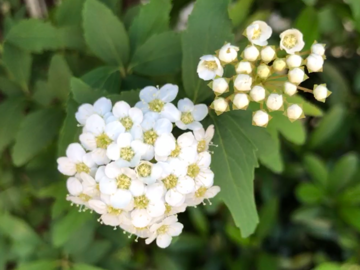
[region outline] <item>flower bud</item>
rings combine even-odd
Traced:
[[[302,63],[303,60],[301,56],[294,54],[293,55],[289,55],[286,60],[286,62],[289,68],[290,69],[294,68],[299,67],[303,64]]]
[[[246,74],[239,74],[236,78],[234,82],[234,87],[239,91],[249,91],[251,89],[252,81],[252,77]]]
[[[320,101],[325,102],[326,98],[332,93],[327,89],[326,85],[315,85],[315,89],[313,91],[314,96],[316,100]]]
[[[287,108],[287,115],[290,120],[294,121],[298,119],[302,116],[303,112],[302,108],[297,104],[293,104]]]
[[[319,55],[315,54],[310,54],[306,60],[306,64],[309,71],[310,72],[317,72],[322,71],[322,68],[324,63],[324,59]]]
[[[239,51],[239,47],[231,45],[230,43],[226,43],[220,50],[219,53],[219,59],[224,62],[226,63],[230,63],[234,61],[237,57],[237,52]]]
[[[278,58],[280,59],[276,59],[273,64],[272,66],[274,70],[275,71],[280,72],[284,70],[287,66],[287,65],[284,59]]]
[[[246,47],[243,53],[244,53],[244,59],[248,60],[249,61],[254,61],[258,59],[259,55],[260,54],[258,49],[254,46],[253,45],[251,46]]]
[[[236,108],[234,109],[246,109],[249,104],[249,99],[247,94],[241,93],[236,93],[233,99],[233,104]]]
[[[267,63],[271,61],[275,58],[276,54],[275,50],[270,46],[267,46],[261,50],[261,58],[264,62],[268,62]]]
[[[273,93],[275,94],[270,94],[268,97],[266,104],[269,109],[273,111],[280,110],[283,105],[283,96],[279,94],[277,94]]]
[[[253,115],[253,124],[257,126],[263,127],[267,125],[269,121],[269,115],[265,112],[261,110],[257,110]]]
[[[224,93],[228,88],[228,82],[223,78],[216,78],[218,79],[214,79],[212,83],[212,88],[215,93],[220,94]]]
[[[288,96],[292,96],[297,93],[297,85],[293,84],[289,82],[285,82],[284,86],[284,90],[285,94],[290,95]]]
[[[271,74],[271,71],[269,66],[265,64],[262,64],[258,66],[257,70],[257,74],[259,78],[264,79],[268,78]]]
[[[302,68],[295,68],[291,70],[290,70],[288,74],[288,78],[291,83],[295,84],[299,84],[303,82],[306,78],[305,73]]]
[[[250,74],[252,71],[252,67],[250,62],[246,61],[241,61],[240,63],[239,61],[238,67],[237,65],[236,72],[239,74]]]
[[[258,102],[259,102],[265,99],[266,93],[264,87],[257,85],[253,87],[250,92],[250,95],[253,101]]]
[[[227,111],[228,107],[228,102],[223,98],[218,98],[214,100],[213,103],[214,110],[217,112],[222,113],[226,111]]]
[[[320,56],[323,56],[325,53],[325,44],[322,44],[316,43],[311,46],[311,50],[312,54],[316,54]]]

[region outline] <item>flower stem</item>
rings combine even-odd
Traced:
[[[297,87],[298,89],[304,91],[305,92],[312,93],[314,92],[310,89],[304,87],[298,86]]]

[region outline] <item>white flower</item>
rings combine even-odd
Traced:
[[[247,91],[251,90],[252,82],[252,78],[250,75],[244,74],[238,74],[234,82],[234,87],[239,91]]]
[[[305,45],[304,41],[303,40],[303,35],[299,30],[295,29],[290,29],[285,31],[280,34],[281,41],[280,42],[280,48],[285,51],[289,54],[293,54],[302,50]]]
[[[73,177],[69,177],[71,178],[68,178],[67,183],[66,182],[67,189],[70,195],[77,196],[81,194],[83,190],[83,187],[81,181],[77,178]]]
[[[273,93],[268,96],[266,104],[269,109],[273,111],[275,111],[281,109],[283,105],[283,97],[282,95]]]
[[[159,163],[154,163],[156,164],[146,161],[141,161],[139,165],[135,168],[136,173],[139,179],[140,180],[144,183],[149,185],[155,183],[157,179],[159,179],[162,173],[163,169],[161,164]]]
[[[215,93],[219,94],[223,94],[227,90],[229,86],[228,87],[228,82],[223,78],[216,78],[218,79],[214,79],[212,83],[212,88]]]
[[[198,205],[204,201],[206,199],[208,200],[216,196],[220,191],[220,187],[216,186],[212,186],[208,188],[204,186],[198,185],[200,186],[196,186],[196,190],[194,193],[187,196],[186,203],[189,206],[194,206]]]
[[[318,72],[322,71],[323,66],[324,62],[324,60],[322,57],[322,56],[315,54],[311,54],[307,57],[306,61],[306,65],[308,69],[309,72]]]
[[[259,51],[254,45],[246,47],[244,51],[243,52],[243,56],[245,60],[252,62],[257,60],[259,56],[260,52]]]
[[[203,152],[199,153],[195,162],[187,161],[188,166],[187,169],[187,176],[188,176],[195,180],[196,185],[200,185],[204,186],[208,188],[212,186],[214,182],[214,174],[209,167],[211,163],[211,156],[209,152]]]
[[[315,85],[315,87],[313,93],[316,100],[320,101],[325,102],[325,99],[332,93],[327,89],[326,85]]]
[[[306,76],[304,70],[301,68],[295,68],[291,70],[290,70],[288,74],[288,78],[291,83],[295,84],[299,84],[303,82],[306,78]]]
[[[257,76],[261,79],[267,79],[271,74],[271,70],[269,66],[265,64],[262,64],[258,66],[257,71]]]
[[[254,112],[253,117],[253,122],[256,126],[260,126],[263,127],[267,125],[269,121],[269,115],[265,112],[261,110],[257,110],[259,111]]]
[[[311,52],[312,54],[316,54],[320,56],[323,56],[325,53],[325,44],[322,44],[316,43],[311,46]]]
[[[213,105],[214,110],[218,113],[222,113],[228,110],[228,102],[223,98],[218,98],[214,100],[212,105]]]
[[[141,156],[145,153],[146,147],[144,143],[139,140],[134,140],[130,133],[123,133],[118,136],[116,143],[114,142],[109,145],[106,153],[109,159],[115,160],[118,166],[123,167],[134,167],[138,165],[140,161]]]
[[[200,153],[208,150],[209,148],[209,146],[214,136],[214,125],[210,125],[205,132],[204,128],[194,131],[194,135],[196,140],[197,152]]]
[[[287,65],[284,59],[279,58],[277,59],[273,62],[272,68],[273,66],[274,71],[280,72],[284,70],[287,66]]]
[[[113,122],[106,124],[104,119],[97,114],[93,114],[88,118],[86,122],[85,127],[86,132],[81,134],[78,138],[85,149],[92,151],[92,158],[96,164],[101,165],[108,163],[110,161],[106,155],[106,149],[109,144],[116,140],[120,133],[124,132],[125,128],[118,122]]]
[[[284,85],[284,90],[285,94],[290,95],[288,96],[292,96],[297,93],[297,85],[294,84],[289,82],[285,82]]]
[[[286,60],[287,65],[290,69],[294,68],[299,67],[302,65],[303,60],[301,56],[300,55],[292,54],[293,55],[289,55]]]
[[[92,158],[90,153],[86,153],[80,144],[76,143],[71,143],[68,147],[66,151],[66,157],[61,157],[57,159],[58,169],[62,174],[70,176],[83,172],[90,174],[94,173],[96,169],[96,166]]]
[[[197,71],[199,78],[200,78],[206,81],[211,80],[212,80],[217,76],[222,77],[224,72],[220,62],[218,58],[216,56],[210,55],[205,55],[200,58],[200,61],[197,67]]]
[[[219,59],[224,62],[226,63],[230,63],[237,59],[237,52],[239,51],[239,47],[232,45],[229,43],[227,43],[220,49],[219,54]]]
[[[206,117],[208,113],[208,109],[206,105],[204,104],[200,104],[194,105],[194,104],[190,99],[186,98],[179,100],[178,104],[178,108],[181,113],[181,116],[180,121],[175,122],[176,126],[181,129],[184,130],[188,129],[193,130],[199,129],[202,128],[202,124],[199,122],[201,121]]]
[[[265,88],[259,85],[257,85],[253,87],[250,92],[250,96],[254,102],[259,102],[265,99],[266,93]]]
[[[265,22],[261,21],[254,21],[253,23],[246,28],[246,35],[249,41],[254,44],[257,45],[261,46],[265,46],[268,44],[267,40],[271,37],[272,33],[272,31],[271,27],[266,24]]]
[[[185,200],[186,195],[194,191],[195,185],[194,179],[187,175],[187,164],[185,161],[175,158],[164,164],[164,169],[161,181],[164,185],[166,187],[167,191],[165,195],[165,201],[171,206],[179,206],[183,204]]]
[[[174,206],[170,206],[169,204],[165,203],[166,210],[165,212],[165,216],[169,216],[184,212],[186,211],[187,205],[186,203],[185,203],[181,205],[176,207]]]
[[[171,84],[166,84],[159,89],[152,86],[146,87],[140,91],[140,101],[135,106],[141,109],[144,114],[148,112],[153,112],[157,114],[161,118],[166,118],[172,122],[177,122],[180,118],[180,113],[177,109],[174,104],[171,103],[176,97],[178,93],[178,86]]]
[[[289,119],[293,121],[298,119],[302,116],[303,112],[302,108],[297,104],[291,104],[287,109],[287,115]]]
[[[173,134],[162,134],[158,139],[155,144],[154,146],[155,154],[155,159],[159,161],[166,160],[169,155],[176,149],[176,140]]]
[[[253,68],[252,67],[251,63],[247,61],[240,61],[238,65],[237,64],[236,72],[239,74],[249,74],[251,73]]]
[[[150,244],[151,243],[156,239],[156,241],[157,245],[161,248],[165,248],[169,246],[172,240],[172,237],[180,235],[183,229],[183,225],[180,223],[176,221],[178,221],[176,216],[172,216],[165,218],[162,222],[154,224],[150,227],[151,236],[147,239],[145,240],[146,244]]]
[[[116,102],[112,110],[114,120],[118,120],[125,130],[134,134],[137,131],[134,129],[139,129],[141,124],[143,120],[143,113],[140,109],[135,107],[131,108],[129,104],[123,101]]]
[[[154,146],[160,143],[156,143],[163,138],[162,135],[166,134],[170,136],[172,135],[171,132],[173,127],[171,122],[165,118],[157,119],[156,114],[152,113],[146,113],[144,120],[141,125],[142,125],[143,135],[142,133],[141,137],[146,147],[145,153],[142,158],[146,160],[152,160],[156,154]],[[155,149],[157,150],[160,148],[158,147]]]
[[[236,93],[233,99],[233,104],[235,108],[233,109],[246,109],[250,102],[247,94],[241,93]]]
[[[84,104],[79,107],[77,112],[76,112],[75,116],[77,120],[81,125],[85,125],[87,118],[94,114],[98,114],[99,116],[104,117],[109,113],[110,113],[112,106],[111,100],[106,98],[102,97],[95,102],[94,105],[88,104]]]
[[[80,177],[82,180],[82,186],[83,188],[82,193],[86,194],[93,198],[94,197],[98,197],[99,195],[99,182],[98,184],[99,179],[94,178],[88,174],[84,173],[86,172],[82,172],[80,173]]]
[[[265,62],[267,63],[271,61],[275,58],[276,54],[275,50],[270,46],[268,46],[264,47],[261,51],[261,59]]]

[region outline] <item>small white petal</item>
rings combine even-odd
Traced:
[[[117,184],[115,179],[111,179],[106,177],[104,177],[100,180],[99,184],[99,188],[101,193],[108,195],[114,194],[117,190]]]
[[[99,99],[94,103],[94,111],[99,114],[103,116],[107,113],[111,111],[112,105],[112,104],[111,100],[103,97]]]
[[[89,200],[89,202],[88,202],[91,209],[95,211],[97,213],[103,215],[101,214],[106,214],[107,212],[107,205],[103,202],[99,200]]]
[[[144,102],[148,103],[157,98],[158,94],[158,89],[156,87],[150,86],[146,86],[148,87],[143,88],[140,92],[139,96],[141,101]]]
[[[129,110],[129,116],[132,120],[134,124],[140,124],[143,120],[143,112],[138,108],[134,107]]]
[[[96,114],[92,115],[86,120],[86,122],[85,127],[87,131],[92,133],[97,136],[103,133],[105,129],[105,122],[103,118]]]
[[[149,216],[153,217],[157,217],[161,216],[165,213],[166,209],[165,205],[163,201],[158,201],[154,202],[150,202],[147,208],[147,209]]]
[[[66,185],[68,190],[71,195],[76,196],[82,193],[83,189],[81,182],[77,178],[73,177],[70,177],[67,181]]]
[[[82,133],[79,137],[79,139],[84,148],[88,150],[93,150],[97,148],[96,138],[94,134],[90,133]]]
[[[156,240],[156,244],[157,242],[158,247],[162,248],[166,248],[167,247],[171,244],[172,238],[170,235],[166,234],[161,234],[160,236],[159,234]]]
[[[76,172],[76,164],[68,158],[66,157],[61,157],[57,159],[58,167],[58,169],[62,174],[70,176],[74,175]]]
[[[110,196],[110,201],[112,206],[116,208],[124,209],[131,201],[133,197],[130,191],[126,190],[118,189],[114,194]]]
[[[145,187],[144,183],[138,180],[132,180],[130,185],[129,190],[132,194],[132,195],[136,197],[141,195],[144,194]]]
[[[129,111],[130,109],[130,105],[124,101],[120,101],[116,103],[115,104],[112,111],[114,116],[120,119],[125,117],[128,116]]]
[[[176,187],[177,191],[178,191],[183,194],[188,194],[194,191],[195,187],[195,183],[193,179],[188,176],[186,176],[178,179],[178,182]]]
[[[175,105],[171,103],[166,103],[168,104],[165,104],[161,113],[161,117],[169,119],[171,122],[175,122],[180,120],[181,114],[179,110],[177,109]]]
[[[165,201],[171,206],[179,206],[183,204],[186,198],[186,196],[179,192],[174,189],[169,189],[171,190],[168,190],[165,196]]]
[[[207,116],[208,112],[208,107],[206,105],[202,104],[199,104],[194,106],[194,111],[193,109],[192,114],[193,116],[195,121],[201,121]]]
[[[187,98],[185,98],[178,101],[178,109],[182,112],[189,112],[193,111],[194,107],[194,103],[189,99]]]
[[[176,236],[180,235],[182,231],[184,226],[182,226],[184,225],[178,222],[175,223],[169,226],[167,233],[168,234],[171,236]]]
[[[145,209],[136,209],[131,212],[131,221],[134,226],[139,228],[143,228],[149,225],[151,221],[152,218],[150,217]]]
[[[160,88],[159,94],[158,98],[159,98],[166,103],[171,102],[175,99],[178,93],[178,86],[176,85],[170,84],[166,84]]]
[[[83,161],[82,159],[86,152],[85,151],[82,146],[78,143],[73,143],[69,145],[66,151],[66,156],[72,161],[76,163],[79,163]]]

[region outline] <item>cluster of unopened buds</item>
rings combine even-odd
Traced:
[[[302,105],[287,102],[286,97],[295,95],[298,90],[313,93],[316,100],[324,102],[331,93],[327,88],[325,84],[315,85],[313,90],[300,86],[307,78],[304,68],[306,66],[308,72],[322,72],[325,56],[325,44],[314,43],[309,51],[301,52],[305,45],[302,33],[296,29],[289,29],[280,34],[280,47],[268,45],[268,40],[272,34],[272,28],[262,21],[255,21],[245,29],[244,35],[249,39],[249,45],[243,50],[240,61],[238,55],[239,47],[227,43],[214,55],[205,55],[201,57],[197,69],[199,77],[206,81],[211,81],[209,85],[216,97],[211,106],[218,115],[230,110],[230,101],[234,110],[246,110],[251,102],[260,103],[260,109],[253,112],[253,125],[266,127],[271,117],[268,112],[277,111],[283,111],[291,122],[304,117]],[[231,78],[224,78],[224,67],[229,64],[234,66],[237,74]],[[277,56],[281,54],[285,55],[281,58]],[[308,55],[304,60],[303,55]],[[227,97],[222,96],[224,93]]]
[[[80,143],[73,143],[68,146],[66,156],[58,159],[58,170],[63,174],[70,177],[67,181],[68,200],[80,207],[80,212],[89,209],[101,215],[98,221],[115,229],[119,227],[131,235],[146,239],[147,245],[155,240],[158,246],[164,248],[170,245],[173,236],[177,236],[182,232],[183,226],[177,219],[177,214],[185,211],[188,206],[195,206],[214,197],[221,189],[214,184],[214,175],[210,168],[211,158],[209,150],[214,133],[214,127],[210,126],[205,130],[200,122],[208,113],[208,107],[202,104],[195,105],[187,98],[179,100],[177,108],[172,102],[177,97],[178,89],[177,85],[167,84],[160,89],[150,86],[141,90],[139,102],[133,107],[124,101],[118,101],[113,106],[111,100],[102,97],[93,104],[84,104],[80,106],[75,116],[83,131],[79,138]],[[192,130],[183,133],[176,138],[173,134],[174,123],[181,130]]]

